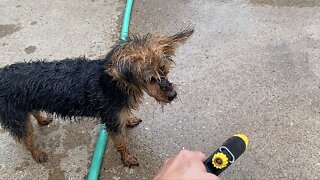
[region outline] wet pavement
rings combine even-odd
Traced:
[[[175,154],[184,147],[193,150],[200,150],[208,154],[212,152],[226,139],[236,133],[244,133],[248,135],[250,142],[248,149],[232,166],[220,176],[224,179],[318,179],[320,172],[320,160],[319,156],[320,142],[320,74],[320,12],[319,1],[289,1],[284,0],[264,1],[260,0],[246,1],[237,0],[231,1],[209,1],[205,0],[191,1],[174,0],[170,1],[136,1],[133,8],[131,33],[143,34],[148,32],[173,33],[184,27],[191,25],[195,27],[196,33],[185,45],[181,47],[176,55],[176,67],[172,72],[172,78],[179,87],[179,100],[164,109],[163,114],[160,106],[150,98],[147,98],[138,115],[144,120],[140,126],[129,132],[130,148],[140,161],[140,167],[123,170],[117,157],[111,156],[106,157],[102,177],[109,179],[151,179],[164,160],[168,157]],[[110,149],[108,154],[114,154]]]
[[[162,34],[171,34],[186,26],[191,25],[195,27],[196,33],[176,54],[176,66],[170,75],[179,88],[179,99],[163,109],[152,98],[147,97],[136,115],[143,119],[142,125],[128,131],[129,150],[139,159],[140,167],[123,168],[120,158],[109,141],[99,179],[151,179],[165,159],[175,154],[183,148],[202,151],[207,154],[211,153],[226,139],[236,133],[244,133],[249,137],[250,143],[247,151],[229,168],[220,176],[224,179],[318,179],[320,173],[319,142],[320,134],[320,4],[318,0],[251,0],[210,1],[174,0],[170,1],[135,1],[133,11],[130,33],[158,32]],[[84,55],[94,58],[103,55],[118,35],[123,2],[103,1],[88,1],[79,3],[74,1],[54,1],[48,2],[18,1],[1,1],[0,6],[0,42],[1,66],[13,62],[25,59],[45,58],[52,59]],[[56,118],[54,123],[47,128],[38,128],[39,134],[37,140],[38,144],[50,153],[50,162],[42,165],[36,164],[22,146],[17,144],[4,132],[0,129],[0,169],[1,179],[82,179],[86,176],[98,129],[97,121],[88,120],[78,123],[65,123]]]
[[[85,1],[81,2],[72,0],[66,1],[55,0],[51,1],[11,0],[1,0],[0,5],[0,65],[1,67],[14,62],[35,59],[45,59],[50,60],[70,57],[85,56],[92,58],[96,58],[104,55],[116,39],[119,31],[119,20],[124,5],[122,1],[113,1],[109,0],[101,1]],[[54,122],[47,127],[40,127],[34,124],[36,131],[36,144],[49,153],[49,162],[42,164],[35,163],[30,154],[21,144],[15,142],[9,135],[0,128],[0,179],[84,179],[87,175],[95,143],[99,128],[97,120],[89,119],[85,119],[80,123],[70,123],[54,117]]]

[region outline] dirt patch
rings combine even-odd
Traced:
[[[30,54],[34,53],[37,48],[34,46],[30,46],[24,49],[24,51],[28,54]]]
[[[67,131],[66,136],[64,140],[64,146],[68,148],[69,149],[73,149],[80,146],[85,145],[85,146],[89,144],[90,144],[91,138],[85,130],[81,130],[84,132],[79,131],[81,132],[77,131],[81,128],[77,129],[73,128],[75,127],[67,127],[66,129]],[[79,126],[81,126],[80,123]]]
[[[123,17],[123,13],[120,13],[117,18],[116,22],[116,26],[115,29],[119,30],[118,32],[114,33],[111,34],[111,41],[113,42],[117,42],[120,38],[121,29],[122,25]],[[121,7],[117,7],[116,10],[117,11],[124,12],[124,10],[122,6]],[[127,1],[122,0],[121,1],[125,6],[126,2]]]
[[[21,163],[20,166],[16,167],[15,170],[16,171],[24,171],[29,165],[30,167],[30,163],[27,161],[25,161]]]
[[[318,0],[285,0],[251,0],[252,3],[257,4],[263,5],[280,6],[290,6],[305,7],[309,7],[320,6],[320,1]]]
[[[50,169],[49,176],[48,180],[65,179],[66,179],[65,175],[65,171],[61,169],[59,165],[60,165],[61,159],[65,158],[66,156],[67,158],[67,154],[56,154],[53,156],[55,157],[50,160],[50,165],[47,166],[48,169]]]
[[[0,128],[0,132],[1,134],[6,132],[4,129]]]
[[[0,38],[10,35],[22,29],[21,28],[21,27],[15,24],[4,24],[0,25]]]

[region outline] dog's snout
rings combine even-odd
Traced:
[[[168,91],[172,91],[173,89],[173,84],[168,81],[167,79],[161,78],[159,82],[159,85],[162,90]]]
[[[168,100],[172,101],[172,100],[176,98],[177,94],[176,91],[171,91],[168,95]]]

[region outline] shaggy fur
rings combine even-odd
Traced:
[[[193,33],[193,29],[188,28],[172,36],[167,37],[148,34],[144,37],[132,36],[125,41],[115,45],[105,59],[92,60],[82,57],[48,62],[44,61],[26,62],[13,64],[0,69],[0,123],[13,136],[22,142],[30,151],[37,162],[47,162],[47,154],[34,146],[33,128],[29,118],[33,115],[40,125],[47,125],[53,120],[43,116],[38,112],[43,111],[58,115],[64,118],[85,117],[95,117],[100,119],[101,123],[105,124],[120,155],[125,166],[139,165],[137,161],[127,150],[123,128],[127,125],[132,126],[137,125],[142,121],[132,115],[131,110],[138,109],[144,91],[161,103],[170,103],[177,95],[173,84],[168,81],[167,76],[173,64],[172,56],[178,45],[185,42]]]

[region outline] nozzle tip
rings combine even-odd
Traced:
[[[246,147],[246,149],[249,143],[248,137],[246,135],[242,134],[235,134],[237,135],[233,135],[239,137],[245,142]]]

